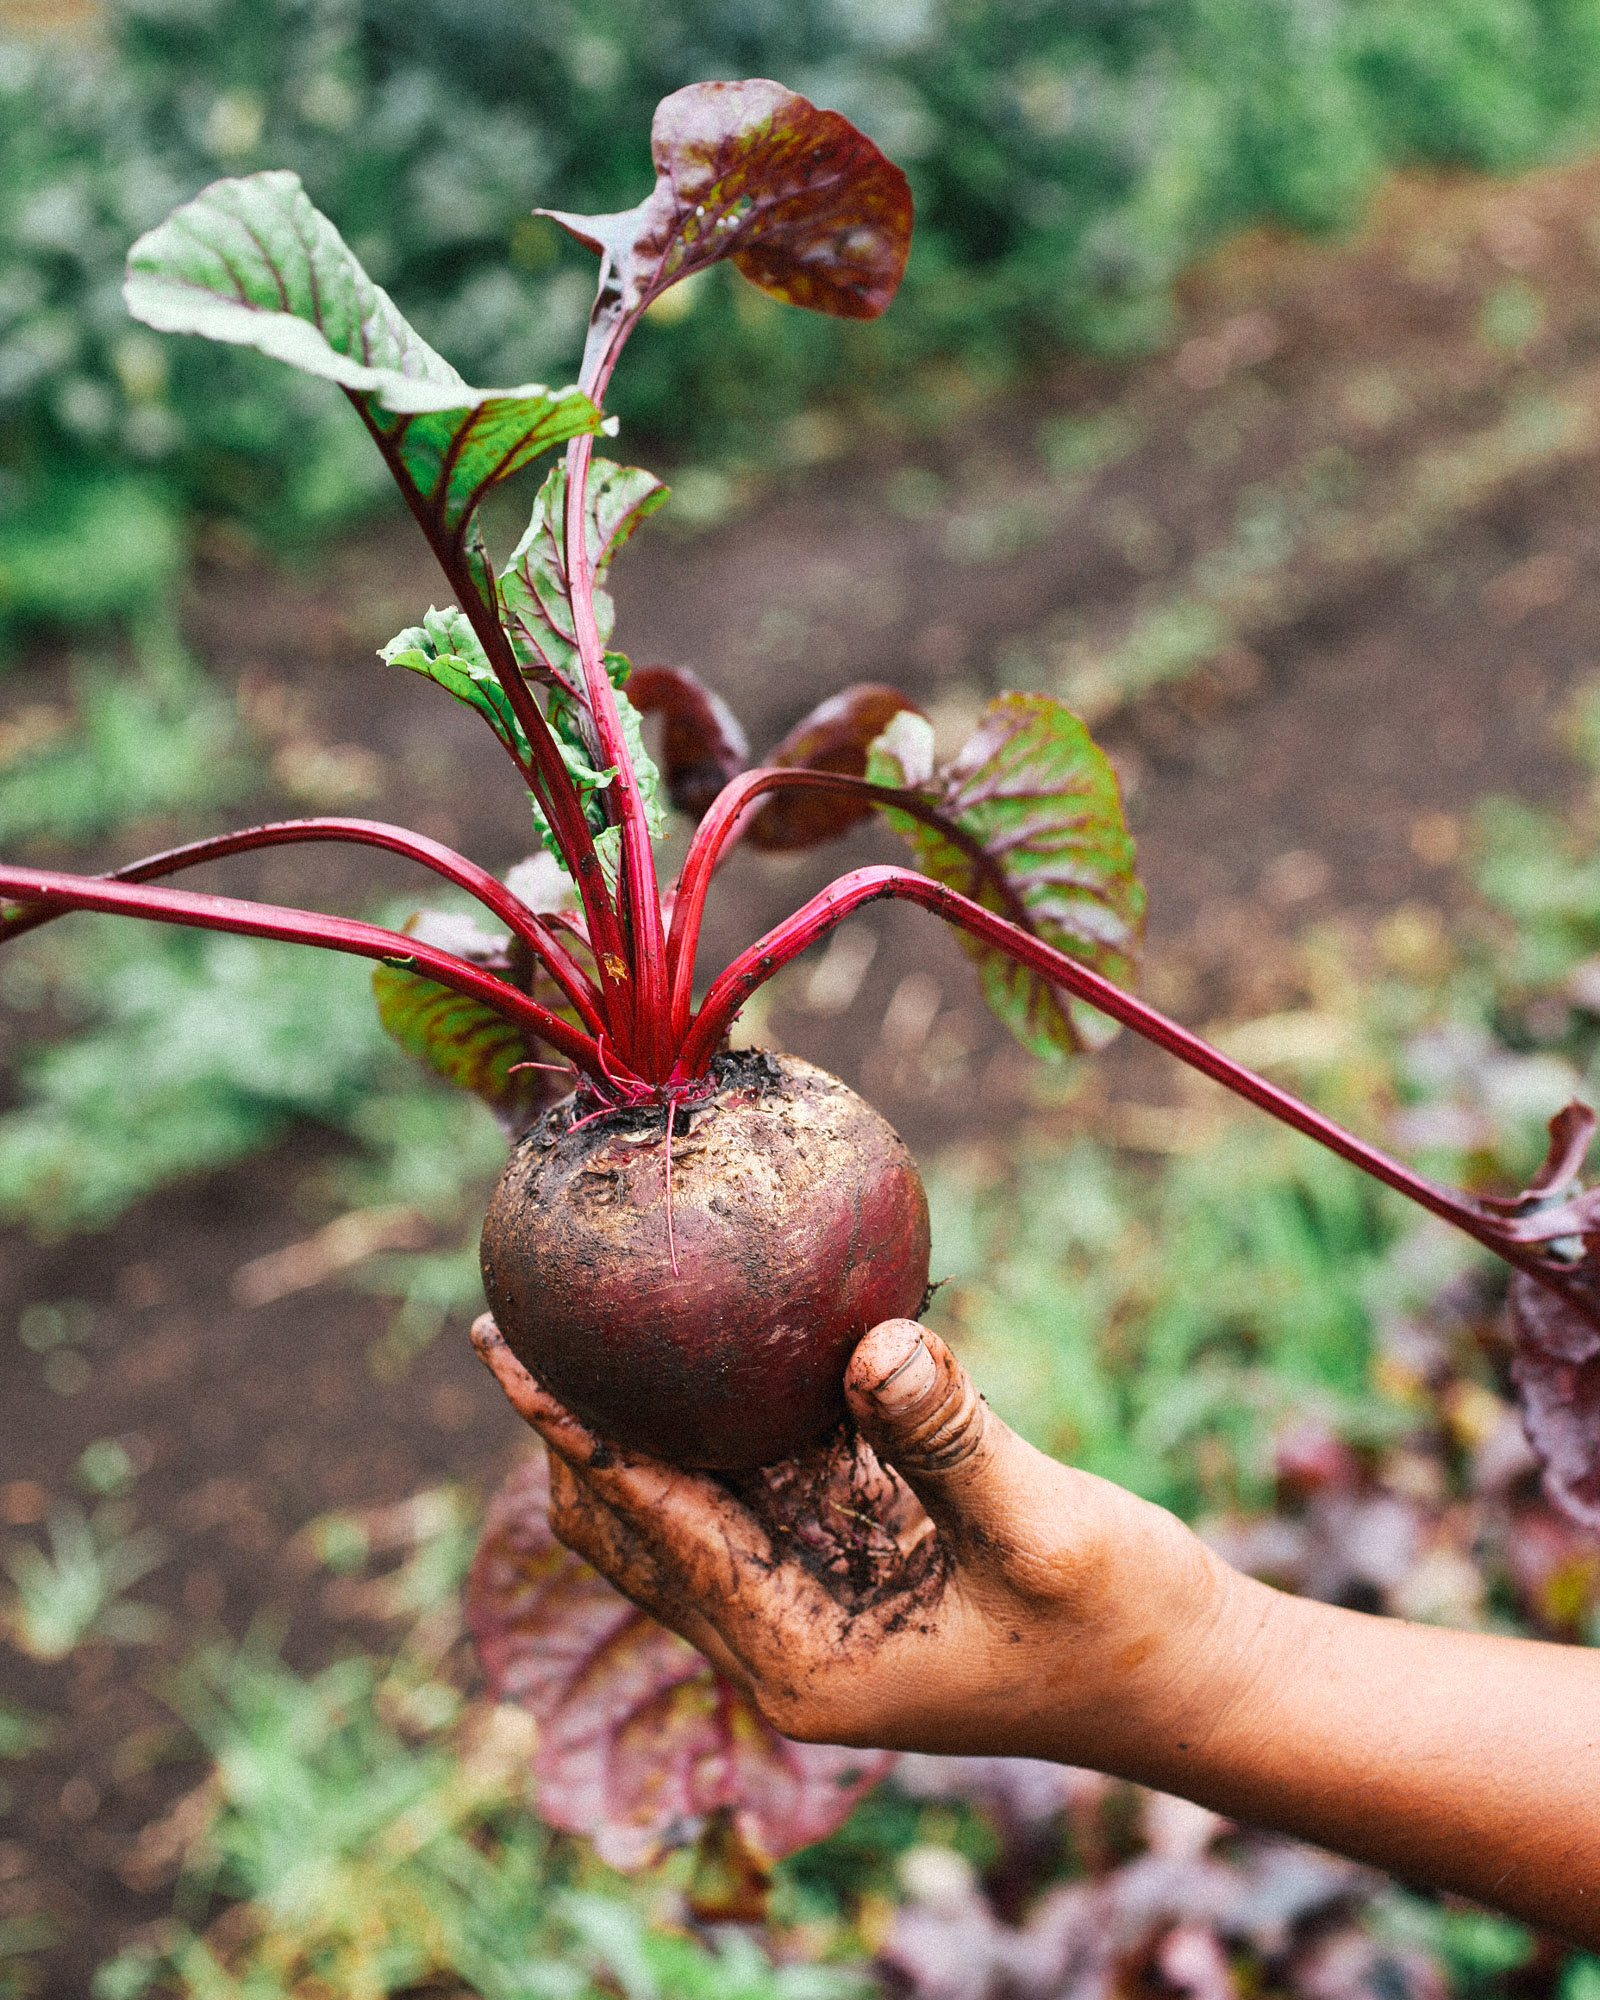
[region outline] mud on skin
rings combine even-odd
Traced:
[[[583,1102],[568,1099],[545,1114],[515,1149],[491,1203],[481,1245],[486,1298],[509,1345],[528,1370],[587,1423],[617,1443],[705,1470],[743,1470],[797,1457],[842,1422],[841,1380],[847,1355],[872,1324],[917,1312],[927,1287],[929,1243],[927,1200],[909,1151],[889,1124],[837,1079],[799,1059],[750,1051],[715,1058],[712,1095],[676,1109],[671,1140],[671,1215],[678,1274],[668,1244],[666,1114],[662,1108],[616,1109],[588,1119]]]
[[[943,1585],[945,1562],[930,1519],[905,1483],[881,1461],[848,1420],[823,1441],[797,1457],[750,1472],[725,1475],[724,1483],[737,1493],[771,1537],[774,1562],[796,1561],[849,1617],[895,1605],[890,1630],[918,1608],[933,1604]]]

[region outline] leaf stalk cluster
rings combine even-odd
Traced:
[[[864,903],[888,897],[919,905],[956,928],[977,964],[986,997],[1026,1047],[1058,1056],[1095,1043],[1108,1020],[1127,1027],[1490,1248],[1597,1331],[1600,1291],[1584,1246],[1600,1243],[1600,1197],[1571,1196],[1594,1119],[1574,1106],[1556,1118],[1546,1170],[1525,1194],[1499,1203],[1435,1184],[1223,1054],[1127,991],[1144,907],[1114,774],[1079,719],[1045,696],[998,696],[956,758],[936,769],[930,727],[905,695],[873,684],[851,688],[811,713],[757,769],[746,769],[742,734],[724,706],[685,669],[648,668],[629,695],[630,663],[605,649],[613,613],[601,587],[613,553],[664,494],[651,475],[594,458],[604,395],[627,338],[647,305],[671,285],[725,257],[773,297],[843,317],[872,318],[889,304],[904,268],[912,217],[904,175],[839,115],[761,81],[691,86],[662,102],[652,132],[657,185],[637,208],[614,216],[552,218],[600,254],[600,277],[579,384],[474,390],[415,334],[288,173],[217,182],[131,250],[129,308],[154,327],[254,345],[339,384],[361,415],[437,559],[459,607],[400,637],[385,655],[430,676],[489,720],[530,795],[577,906],[540,908],[464,856],[399,826],[335,817],[273,823],[172,849],[95,878],[0,863],[0,942],[76,908],[321,946],[376,960],[383,1021],[422,1059],[514,1114],[532,1101],[519,1084],[547,1049],[571,1065],[594,1106],[666,1104],[697,1097],[740,1009],[760,985]],[[511,934],[512,950],[455,951],[420,933],[166,886],[164,878],[228,856],[305,840],[365,843],[405,856],[472,897]],[[850,871],[733,959],[695,1006],[695,957],[713,875],[740,840],[770,851],[817,845],[875,811],[908,839],[918,865]],[[510,566],[497,576],[480,528],[480,503],[498,484],[545,451],[564,445]],[[665,717],[666,792],[699,819],[679,880],[663,897],[653,850],[658,772],[644,751],[638,717],[652,708]]]

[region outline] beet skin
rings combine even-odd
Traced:
[[[608,1439],[688,1466],[731,1471],[789,1458],[822,1436],[843,1416],[841,1377],[848,1354],[872,1324],[921,1311],[929,1273],[927,1198],[908,1150],[888,1123],[838,1080],[796,1058],[741,1051],[715,1059],[716,1094],[677,1111],[672,1140],[672,1219],[679,1271],[673,1276],[667,1238],[664,1110],[612,1110],[583,1124],[570,1099],[548,1111],[514,1149],[482,1232],[482,1266],[487,1300],[511,1349],[545,1386]]]

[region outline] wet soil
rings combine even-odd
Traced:
[[[1600,664],[1600,441],[1591,373],[1600,344],[1600,262],[1589,232],[1600,168],[1583,166],[1501,188],[1436,180],[1399,185],[1356,243],[1315,247],[1254,238],[1194,278],[1175,352],[1125,372],[1072,366],[928,439],[880,434],[747,493],[744,511],[704,533],[648,533],[618,567],[619,640],[636,658],[692,665],[730,696],[759,751],[821,697],[853,677],[898,681],[926,704],[949,741],[1000,686],[1056,686],[1090,705],[1123,772],[1151,899],[1149,991],[1190,1022],[1266,1013],[1296,998],[1287,941],[1307,923],[1341,912],[1366,920],[1408,901],[1455,907],[1466,814],[1485,791],[1558,799],[1581,781],[1560,740],[1568,697]],[[230,1289],[238,1267],[307,1233],[295,1191],[336,1141],[305,1129],[267,1155],[145,1202],[104,1233],[49,1246],[13,1234],[0,1252],[0,1532],[32,1536],[91,1440],[120,1437],[141,1471],[134,1506],[172,1551],[136,1592],[173,1618],[161,1645],[84,1648],[54,1667],[0,1649],[0,1699],[55,1719],[54,1741],[4,1770],[0,1919],[47,1911],[63,1940],[43,1961],[49,1994],[81,1995],[91,1966],[170,1907],[167,1884],[140,1868],[135,1840],[201,1773],[160,1695],[162,1672],[210,1633],[241,1633],[270,1607],[295,1661],[376,1639],[295,1540],[305,1522],[332,1507],[388,1502],[442,1479],[485,1493],[516,1455],[519,1430],[455,1327],[390,1384],[364,1365],[387,1307],[328,1285],[251,1308]],[[372,656],[434,589],[410,530],[398,522],[336,546],[314,568],[273,567],[221,533],[206,539],[187,613],[190,639],[267,735],[365,752],[383,812],[504,867],[527,848],[525,802],[474,718]],[[976,1133],[1002,1135],[1036,1103],[1039,1074],[985,1015],[960,949],[921,914],[897,908],[861,919],[850,953],[790,970],[749,1032],[822,1064],[861,1089],[922,1153]],[[736,856],[714,895],[706,958],[724,957],[847,865],[896,853],[872,833],[783,864]],[[322,847],[218,867],[202,885],[351,911],[415,879],[391,858]],[[11,1337],[27,1304],[67,1299],[93,1313],[83,1368]],[[1105,1071],[1125,1104],[1160,1106],[1172,1085],[1162,1064],[1120,1044]],[[4,710],[55,697],[44,655],[4,686]],[[1180,671],[1131,701],[1116,694],[1165,665]],[[143,827],[114,856],[161,844],[173,829]],[[298,809],[284,792],[263,792],[258,817]]]

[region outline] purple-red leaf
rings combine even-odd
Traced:
[[[660,101],[652,124],[652,155],[659,179],[649,197],[633,210],[599,217],[540,210],[603,257],[602,278],[583,372],[586,383],[648,304],[672,284],[726,257],[757,286],[784,301],[835,316],[871,319],[886,309],[903,275],[912,227],[912,201],[905,175],[848,121],[768,79],[692,84]]]
[[[1550,1206],[1554,1198],[1565,1195],[1579,1177],[1598,1123],[1595,1111],[1580,1102],[1571,1100],[1548,1121],[1549,1137],[1544,1161],[1523,1190],[1511,1198],[1481,1197],[1482,1207],[1509,1216],[1520,1216]]]
[[[676,809],[699,821],[727,781],[746,767],[749,746],[744,731],[726,702],[688,669],[659,666],[635,667],[628,683],[628,695],[641,715],[658,714],[663,720],[660,766],[670,801]]]
[[[540,1724],[535,1767],[540,1812],[553,1826],[590,1837],[603,1860],[631,1870],[696,1841],[717,1815],[725,1815],[747,1853],[773,1861],[836,1830],[893,1760],[886,1754],[788,1742],[693,1648],[632,1605],[553,1537],[547,1522],[548,1473],[542,1453],[529,1459],[499,1491],[492,1503],[466,1588],[467,1616],[492,1693],[527,1707]]]
[[[1531,1446],[1542,1464],[1544,1490],[1552,1503],[1581,1527],[1600,1532],[1600,1330],[1577,1310],[1526,1273],[1513,1272],[1509,1292],[1509,1318],[1516,1345],[1512,1373],[1520,1394],[1524,1426]]]
[[[832,772],[859,778],[866,773],[869,748],[899,712],[922,713],[905,693],[884,684],[861,683],[850,686],[819,705],[797,723],[763,761],[768,765]],[[840,793],[799,789],[772,794],[753,819],[745,837],[752,846],[767,852],[795,852],[835,839],[873,813],[873,803]]]

